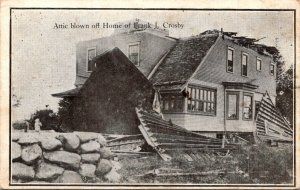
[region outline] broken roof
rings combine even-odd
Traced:
[[[171,81],[184,82],[188,80],[198,67],[210,48],[211,48],[216,41],[219,35],[217,34],[209,34],[207,35],[199,35],[195,36],[185,39],[180,39],[172,50],[167,56],[163,62],[154,74],[150,80],[155,84],[157,84]]]
[[[183,151],[187,153],[191,153],[195,151],[207,151],[205,150],[214,151],[212,150],[221,151],[225,151],[237,148],[237,144],[232,143],[228,143],[224,144],[224,149],[222,146],[222,140],[214,138],[207,137],[194,132],[192,132],[180,126],[176,125],[169,121],[169,122],[164,120],[159,116],[148,112],[141,109],[135,109],[141,124],[138,126],[140,130],[148,145],[150,146],[166,161],[170,160],[173,152],[179,151]]]

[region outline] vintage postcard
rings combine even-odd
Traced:
[[[227,0],[222,7],[217,0],[209,3],[189,1],[184,5],[161,4],[148,2],[123,4],[116,1],[110,4],[91,1],[83,5],[81,1],[54,1],[48,4],[20,1],[2,1],[1,6],[1,112],[1,188],[8,189],[79,188],[111,189],[166,188],[255,189],[259,188],[274,189],[293,189],[299,187],[299,171],[296,157],[300,139],[297,130],[296,97],[298,26],[298,2],[288,1],[281,4],[277,1],[257,1],[239,4]]]

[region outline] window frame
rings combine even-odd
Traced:
[[[257,56],[256,63],[256,70],[258,71],[260,71],[261,73],[262,67],[262,59],[258,57]],[[260,69],[258,70],[257,65],[258,61],[260,61]]]
[[[246,77],[248,77],[248,66],[249,58],[249,54],[248,54],[244,52],[242,52],[241,57],[241,76]],[[245,76],[243,73],[243,58],[244,54],[246,57],[246,70],[247,72]]]
[[[165,92],[160,92],[161,96],[161,109],[163,113],[183,113],[184,109],[184,98],[180,92],[176,91],[163,91]],[[171,101],[173,100],[174,105],[173,109],[169,109],[171,108]],[[181,108],[177,108],[179,107],[178,104],[179,101],[181,101]],[[168,108],[166,111],[165,106],[167,102]],[[176,98],[169,98],[173,96]]]
[[[217,114],[217,90],[216,88],[212,88],[203,86],[193,85],[188,85],[188,92],[190,87],[191,89],[191,93],[193,88],[194,89],[199,92],[198,97],[199,97],[201,93],[200,92],[202,89],[202,99],[199,99],[189,100],[189,96],[188,98],[186,106],[187,113],[194,114],[204,115],[211,116],[216,116]],[[188,104],[189,106],[189,101],[191,101],[191,105],[193,100],[197,105],[197,101],[199,106],[199,102],[208,103],[213,103],[215,109],[211,112],[201,111],[197,110],[193,110],[189,109]],[[206,91],[206,99],[207,99],[208,90],[210,93],[210,100],[205,100],[204,99],[204,91]],[[213,95],[214,100],[212,102],[211,98],[212,97],[211,93],[214,92],[214,97]],[[189,95],[190,97],[193,95]],[[197,94],[197,92],[194,93]]]
[[[136,64],[132,63],[136,66],[140,66],[140,42],[131,42],[133,43],[129,43],[128,46],[128,57],[131,62],[132,62],[130,58],[130,46],[136,46],[137,44],[138,48],[138,63]]]
[[[239,109],[240,95],[240,91],[226,91],[226,120],[239,120]],[[229,105],[229,95],[236,95],[236,118],[230,118],[228,117]]]
[[[95,50],[95,56],[94,57],[98,56],[97,55],[97,50],[96,45],[95,47],[91,47],[87,48],[86,55],[86,72],[89,73],[90,73],[94,70],[88,70],[89,68],[89,51],[94,50]]]
[[[234,73],[234,60],[233,62],[234,58],[233,60],[234,54],[234,48],[233,48],[229,46],[227,46],[226,59],[226,72],[230,73]],[[229,71],[228,68],[228,60],[229,62],[228,56],[228,52],[229,50],[232,51],[232,71]]]
[[[276,68],[275,63],[271,62],[270,64],[269,71],[271,76],[275,76],[276,72]],[[271,69],[272,65],[274,68],[274,72],[272,75]]]
[[[252,121],[253,119],[254,113],[255,115],[253,108],[254,98],[252,97],[254,97],[253,93],[243,92],[243,97],[242,101],[243,99],[242,114],[242,119],[245,121]],[[246,96],[250,96],[251,98],[251,109],[252,111],[251,118],[248,119],[244,117],[244,107],[245,109],[244,98]]]

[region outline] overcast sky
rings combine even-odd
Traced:
[[[20,100],[20,106],[16,108],[12,108],[12,121],[19,120],[28,118],[36,109],[43,109],[47,105],[56,112],[58,106],[57,103],[59,99],[51,96],[51,94],[60,92],[74,88],[76,59],[76,51],[75,47],[77,42],[112,35],[113,29],[94,28],[84,29],[54,29],[55,23],[70,25],[70,23],[85,24],[92,25],[98,22],[101,23],[105,22],[112,23],[124,21],[138,18],[145,21],[153,23],[157,22],[160,27],[165,22],[176,24],[178,22],[184,25],[182,29],[170,28],[170,36],[179,38],[198,34],[206,30],[214,29],[237,32],[242,36],[257,38],[267,37],[259,42],[271,46],[277,46],[283,56],[287,66],[292,65],[294,58],[294,43],[293,12],[263,11],[177,11],[129,10],[118,10],[114,11],[110,10],[12,10],[12,93],[16,95]]]

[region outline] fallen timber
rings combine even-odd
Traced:
[[[286,143],[292,143],[293,141],[293,131],[286,119],[282,116],[282,114],[278,111],[270,98],[269,94],[266,92],[263,96],[258,109],[256,120],[256,136],[258,140],[271,143],[274,142],[279,143],[277,142]]]
[[[222,148],[222,140],[208,137],[190,131],[172,123],[164,120],[159,116],[140,109],[136,109],[137,115],[139,119],[141,124],[138,126],[146,142],[150,146],[160,155],[163,160],[168,161],[172,159],[172,155],[176,152],[180,151],[186,156],[188,160],[192,160],[199,151],[212,151],[210,152],[217,151],[226,152],[229,150],[233,150],[238,148],[238,144],[232,143],[226,143],[224,148]]]

